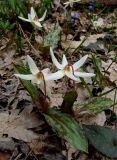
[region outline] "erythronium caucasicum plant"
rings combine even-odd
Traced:
[[[13,74],[17,77],[20,78],[23,84],[31,96],[36,105],[39,110],[43,115],[48,123],[58,135],[66,140],[78,149],[87,153],[88,153],[88,144],[87,137],[91,144],[99,151],[108,156],[115,158],[117,157],[117,153],[113,151],[117,150],[116,142],[117,133],[110,129],[107,129],[103,127],[92,126],[82,125],[78,123],[75,119],[75,113],[74,111],[76,107],[74,103],[78,95],[75,87],[71,91],[66,92],[61,105],[57,107],[60,109],[50,107],[49,99],[47,95],[47,85],[48,81],[57,80],[61,79],[65,76],[74,81],[74,87],[75,83],[80,81],[80,78],[94,77],[96,75],[93,73],[89,73],[78,71],[83,66],[87,59],[89,55],[86,55],[79,60],[73,64],[69,63],[65,55],[63,53],[62,61],[63,62],[59,63],[54,53],[52,48],[50,46],[50,55],[53,63],[58,70],[54,73],[50,72],[49,68],[47,68],[40,70],[36,65],[32,58],[28,54],[27,58],[28,68],[23,67],[15,66],[16,70],[19,73]],[[92,100],[86,104],[78,105],[77,108],[78,108],[77,112],[80,115],[78,116],[95,114],[107,109],[113,106],[113,101],[107,98],[97,97]],[[41,23],[45,18],[47,11],[45,11],[42,17],[39,19],[33,7],[31,9],[27,19],[19,16],[20,19],[24,21],[29,22],[35,27],[42,28],[42,24]],[[66,8],[68,6],[72,7],[74,3],[81,0],[69,0],[64,3]],[[105,135],[107,136],[105,141]],[[94,137],[98,137],[97,139]]]
[[[29,14],[28,13],[28,18],[27,19],[19,16],[20,19],[27,22],[30,22],[33,26],[41,28],[42,27],[41,22],[44,21],[44,20],[46,16],[47,10],[46,10],[41,18],[38,18],[38,17],[33,7],[32,6]]]
[[[24,80],[28,80],[32,82],[33,83],[31,84],[25,84],[27,83],[23,81],[24,86],[28,88],[27,90],[29,91],[30,90],[29,87],[31,87],[32,89],[32,85],[33,84],[41,85],[42,83],[44,86],[44,96],[45,98],[41,97],[43,96],[39,97],[38,104],[41,105],[41,110],[46,120],[60,136],[64,134],[62,133],[65,133],[64,138],[69,142],[75,146],[76,148],[81,150],[87,152],[87,141],[85,137],[84,133],[82,129],[74,119],[70,117],[70,115],[66,113],[61,112],[62,110],[61,111],[57,111],[53,109],[49,109],[49,105],[46,97],[46,85],[47,81],[56,80],[60,79],[65,76],[66,76],[74,81],[79,81],[79,77],[91,77],[96,75],[92,73],[84,73],[76,71],[85,63],[85,62],[88,56],[87,55],[82,58],[78,61],[72,65],[68,63],[67,59],[65,55],[63,55],[62,62],[61,64],[59,63],[54,55],[52,48],[50,48],[50,53],[52,60],[53,64],[57,67],[58,71],[54,73],[50,73],[49,69],[48,68],[41,70],[39,70],[32,58],[28,55],[27,58],[27,60],[30,72],[27,74],[22,73],[20,72],[14,75],[17,77]],[[69,95],[70,95],[71,99],[69,102],[69,107],[73,107],[72,106],[77,96],[76,92],[73,88],[73,92],[71,92],[67,94],[65,99],[65,103],[63,103],[62,107],[64,107],[64,104],[68,104],[66,102],[67,99],[69,99]],[[38,92],[33,88],[33,91],[35,91],[35,94]],[[67,123],[69,123],[69,127],[67,127]],[[43,94],[40,91],[39,94]],[[64,108],[63,111],[65,111]],[[69,94],[74,94],[72,95]]]
[[[76,100],[77,96],[77,91],[73,89],[70,91],[65,93],[65,95],[63,99],[62,105],[57,109],[54,107],[49,108],[50,104],[46,95],[46,89],[47,85],[46,85],[48,81],[61,79],[62,77],[66,76],[74,81],[79,82],[79,77],[92,77],[96,75],[93,73],[78,72],[79,68],[83,66],[85,62],[88,57],[88,55],[86,55],[72,65],[73,64],[69,64],[65,55],[63,55],[62,59],[62,63],[59,63],[54,54],[52,48],[50,48],[50,53],[52,60],[53,64],[57,67],[58,71],[54,73],[50,73],[49,68],[42,69],[44,70],[39,70],[32,58],[28,55],[27,58],[29,69],[21,66],[15,66],[16,71],[18,72],[15,76],[20,78],[23,84],[31,96],[36,105],[39,110],[43,115],[48,123],[58,135],[66,140],[71,144],[78,149],[87,153],[88,151],[88,143],[87,139],[88,138],[92,145],[98,150],[104,154],[105,154],[111,157],[116,157],[117,155],[117,154],[113,154],[113,150],[116,150],[117,148],[113,142],[114,137],[116,137],[117,133],[114,134],[112,130],[108,130],[104,128],[101,128],[97,127],[97,131],[95,126],[85,126],[78,123],[74,118],[73,109],[75,107],[74,102]],[[96,98],[90,102],[81,106],[78,106],[78,110],[79,116],[86,114],[86,115],[95,114],[100,112],[105,109],[107,109],[111,106],[113,105],[113,101],[109,99],[105,98],[98,97]],[[107,145],[106,147],[103,147],[103,142],[100,148],[100,143],[102,140],[106,138],[104,133],[110,137],[106,139]],[[40,92],[40,85],[44,85],[44,92],[41,90]],[[98,137],[98,141],[95,141],[95,137],[91,135],[94,134]],[[112,152],[108,149],[112,147]],[[39,89],[38,87],[33,84],[39,85]],[[86,135],[84,133],[85,131]],[[102,139],[101,141],[99,140]],[[107,149],[102,149],[105,148]]]
[[[39,84],[43,83],[44,87],[45,95],[46,98],[46,81],[52,80],[56,80],[60,79],[64,76],[66,76],[75,81],[78,81],[79,79],[79,77],[92,77],[96,75],[93,73],[78,72],[77,70],[84,64],[88,56],[87,55],[83,57],[78,61],[72,65],[68,63],[68,62],[65,55],[63,55],[62,64],[59,63],[54,55],[52,48],[50,48],[50,52],[53,64],[60,70],[54,73],[49,73],[49,68],[43,69],[44,70],[39,70],[32,58],[28,55],[27,57],[27,61],[30,69],[31,74],[15,74],[15,76],[25,80],[31,80],[33,84],[34,83],[35,83],[39,85]]]

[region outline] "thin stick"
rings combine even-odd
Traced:
[[[18,24],[19,28],[19,29],[28,43],[30,46],[34,51],[35,55],[39,57],[39,53],[30,42],[29,38],[27,36],[24,32],[20,24]]]

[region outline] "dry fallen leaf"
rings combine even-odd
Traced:
[[[10,154],[6,152],[7,153],[3,152],[5,153],[1,152],[0,153],[0,160],[9,160],[11,155]]]
[[[84,41],[83,46],[86,47],[92,43],[96,43],[98,38],[104,38],[105,34],[93,34],[95,35],[91,35],[88,37],[87,38],[85,41],[83,40],[86,38],[83,36],[80,37],[80,41],[71,40],[67,39],[64,38],[64,34],[61,39],[62,39],[61,44],[62,48],[65,49],[70,48],[71,50],[71,52],[75,49]],[[104,48],[102,45],[101,48]]]
[[[42,121],[39,121],[39,120],[36,114],[32,113],[30,113],[26,110],[25,110],[19,114],[18,111],[19,110],[11,110],[11,111],[10,115],[9,112],[5,111],[7,112],[1,112],[0,115],[0,139],[2,139],[3,135],[8,135],[8,138],[12,138],[11,137],[21,140],[22,140],[26,142],[30,142],[35,139],[38,138],[38,135],[31,130],[31,128],[34,128],[39,126]]]
[[[87,125],[92,124],[96,124],[101,126],[105,126],[104,125],[106,121],[106,117],[105,112],[102,112],[96,115],[88,116],[84,116],[78,119],[80,121],[84,124],[89,124]]]
[[[61,94],[53,94],[51,98],[51,104],[52,108],[54,106],[61,106],[61,105],[63,101],[63,95]]]
[[[108,76],[111,82],[114,82],[117,86],[117,63],[113,62],[110,58],[107,62],[102,61],[102,69],[103,67],[106,72],[106,69],[109,74],[106,74],[106,76]]]
[[[38,35],[35,36],[35,40],[38,44],[42,44],[43,43],[43,39],[42,36]]]

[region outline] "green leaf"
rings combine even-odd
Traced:
[[[79,114],[81,115],[85,115],[83,114],[88,115],[93,115],[101,112],[111,107],[114,103],[111,99],[107,98],[99,97],[95,98],[93,98],[90,102],[84,105],[82,105],[78,108],[77,106],[77,109],[79,109]]]
[[[26,88],[33,100],[34,101],[40,100],[39,99],[39,92],[36,86],[33,85],[30,81],[24,80],[21,79],[21,81],[24,87]],[[18,65],[14,67],[15,71],[21,74],[29,74],[30,73],[27,69],[27,68],[20,66],[19,67]]]
[[[78,95],[76,91],[69,91],[68,93],[67,91],[63,99],[63,102],[61,106],[61,110],[66,113],[72,114],[73,110],[72,112],[73,106],[73,105]]]
[[[51,47],[56,48],[58,45],[58,43],[60,39],[60,30],[56,29],[57,30],[52,31],[49,33],[48,34],[48,35],[44,37],[44,47],[53,46]]]
[[[85,131],[87,137],[92,145],[99,151],[105,155],[112,158],[117,158],[117,130],[113,130],[109,128],[99,126],[95,125],[83,125],[83,127]]]
[[[59,137],[61,137],[68,141],[68,142],[78,149],[82,151],[87,152],[87,141],[81,126],[72,118],[71,117],[71,116],[65,113],[63,113],[57,110],[53,109],[49,109],[47,114],[44,114],[45,117],[49,125],[55,130]]]

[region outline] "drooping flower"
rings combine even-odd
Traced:
[[[31,74],[14,74],[15,76],[25,80],[30,80],[33,82],[31,83],[41,84],[39,83],[49,80],[47,79],[49,72],[49,68],[43,69],[44,70],[39,70],[36,65],[32,58],[28,55],[27,58],[28,65],[30,70]]]
[[[32,25],[39,27],[43,27],[42,26],[40,22],[42,22],[45,18],[47,11],[48,10],[46,10],[41,18],[38,18],[38,17],[33,7],[31,7],[30,13],[28,15],[28,19],[24,18],[19,16],[20,19],[24,21],[32,23]]]
[[[64,3],[65,7],[69,7],[67,6],[73,7],[73,5],[75,2],[79,2],[81,0],[68,0],[68,1]]]
[[[103,26],[104,26],[104,20],[101,18],[100,18],[95,21],[93,21],[93,26],[96,28]]]
[[[46,96],[46,91],[49,96],[50,94],[50,92],[48,88],[47,82],[51,80],[55,80],[59,79],[57,77],[53,78],[53,74],[56,74],[54,73],[50,73],[50,72],[49,68],[43,69],[44,70],[39,70],[32,58],[28,55],[27,56],[27,60],[28,64],[31,74],[13,74],[17,77],[25,80],[31,80],[31,82],[36,84],[40,85],[41,90],[45,92],[45,98]]]
[[[88,56],[89,55],[86,55],[83,57],[78,61],[73,64],[73,65],[68,63],[67,59],[65,55],[63,55],[62,62],[62,64],[60,64],[54,55],[52,48],[50,48],[50,52],[53,64],[58,68],[56,69],[59,69],[59,71],[56,71],[58,72],[52,74],[51,76],[50,74],[51,80],[53,79],[54,81],[55,77],[57,79],[63,78],[61,77],[66,76],[75,81],[78,81],[79,79],[79,77],[92,77],[96,75],[94,73],[78,72],[78,70],[85,62]]]

